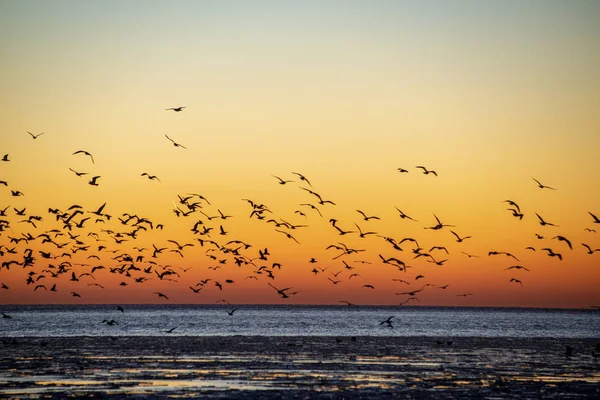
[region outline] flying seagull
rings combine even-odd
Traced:
[[[34,140],[38,138],[36,137],[38,137],[44,134],[44,132],[40,133],[36,135],[35,135],[32,133],[28,131],[26,132],[30,135],[31,135]]]
[[[80,154],[84,154],[90,157],[93,164],[94,162],[95,164],[93,156],[88,152],[83,150],[79,150],[75,152],[74,151],[73,155]]]
[[[186,149],[188,148],[184,146],[178,143],[177,143],[167,135],[165,133],[165,136],[168,140],[172,142],[175,147],[180,147],[184,149]]]
[[[538,187],[542,189],[547,188],[547,189],[556,190],[555,188],[544,185],[537,180],[538,179],[532,178],[538,185]]]

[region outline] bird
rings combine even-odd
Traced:
[[[273,175],[271,176],[275,177],[279,182],[278,183],[282,185],[285,185],[286,183],[290,183],[294,181],[290,180],[284,180],[281,178],[277,176]]]
[[[518,204],[511,200],[507,200],[503,201],[505,202],[514,207],[515,207],[516,211],[521,212],[520,207],[519,208]]]
[[[97,180],[102,177],[100,176],[95,176],[87,183],[90,185],[94,186],[98,186]]]
[[[571,357],[573,355],[574,347],[567,345],[565,349],[565,357]]]
[[[571,250],[573,249],[572,246],[571,242],[566,238],[563,236],[557,235],[559,236],[556,236],[552,239],[558,239],[559,241],[563,241],[568,245]]]
[[[283,234],[289,239],[293,240],[297,243],[300,244],[300,243],[295,237],[288,233],[284,231],[277,229],[274,230],[276,231]]]
[[[399,168],[401,167],[397,168],[398,172],[403,173],[408,173],[409,171],[403,168]]]
[[[405,219],[409,219],[413,221],[418,222],[412,218],[411,217],[407,215],[396,206],[395,207],[396,209],[399,213],[400,218]]]
[[[78,177],[80,177],[84,175],[86,175],[89,173],[85,172],[79,172],[71,168],[68,169],[75,173]]]
[[[443,224],[438,217],[434,214],[433,214],[437,222],[438,223],[434,226],[430,227],[424,227],[424,229],[439,230],[443,228],[444,227],[455,227],[455,225],[453,225]]]
[[[164,109],[167,111],[171,110],[175,112],[179,112],[184,111],[182,110],[186,108],[185,106],[181,106],[179,107],[175,107]]]
[[[366,232],[363,232],[359,226],[356,223],[354,224],[357,228],[359,233],[359,237],[364,238],[368,235],[373,235],[378,233],[370,231]]]
[[[516,266],[512,266],[505,269],[506,270],[516,269],[520,270],[524,270],[529,272],[529,269],[519,265],[514,265]]]
[[[227,311],[228,315],[233,316],[235,311],[239,309],[237,308],[232,309],[231,311]]]
[[[290,172],[298,176],[300,180],[305,182],[310,186],[312,187],[312,185],[307,178],[303,175],[299,173],[295,172]]]
[[[145,176],[150,180],[156,180],[160,182],[161,182],[159,178],[157,176],[148,174],[148,173],[145,172],[141,174],[141,176]]]
[[[40,133],[36,135],[35,135],[32,133],[28,131],[26,132],[30,135],[31,135],[34,140],[38,138],[36,137],[38,137],[44,134],[44,132]]]
[[[356,212],[357,212],[362,215],[364,220],[366,221],[370,221],[368,220],[372,219],[380,220],[380,218],[376,216],[368,216],[362,211],[357,209]]]
[[[558,257],[562,262],[562,255],[558,253],[554,253],[552,249],[548,248],[544,248],[540,250],[546,250],[548,254],[548,256],[553,257]]]
[[[379,325],[380,326],[385,325],[390,328],[393,328],[393,323],[392,318],[393,320],[394,316],[391,316],[385,320],[380,322]]]
[[[169,329],[163,332],[167,333],[171,333],[178,327],[176,326],[174,327]]]
[[[92,153],[91,155],[88,151],[82,150],[78,150],[73,153],[73,155],[79,154],[83,154],[89,156],[93,164],[95,164],[94,157],[93,159]]]
[[[594,214],[588,211],[588,212],[593,219],[593,223],[595,223],[600,224],[600,219]]]
[[[282,289],[278,289],[269,282],[268,285],[277,291],[277,292],[281,297],[282,298],[289,298],[289,295],[285,292],[292,289],[294,288],[292,287],[290,287]]]
[[[172,139],[171,139],[166,133],[165,136],[167,139],[173,143],[174,147],[180,147],[184,149],[186,149],[188,148],[176,142]]]
[[[437,177],[438,176],[436,172],[437,171],[432,170],[428,170],[426,167],[422,166],[416,166],[416,168],[419,168],[423,170],[423,174],[427,175],[431,173]]]
[[[536,215],[538,217],[540,225],[545,226],[547,226],[545,225],[557,227],[559,226],[552,223],[546,222],[537,212]]]
[[[532,178],[537,184],[539,188],[543,189],[545,188],[553,190],[557,190],[555,188],[544,185],[540,183],[537,179],[533,178]]]
[[[587,254],[592,254],[597,251],[600,252],[600,249],[596,249],[592,250],[590,246],[584,243],[581,243],[581,245],[588,249]]]
[[[9,154],[5,154],[1,160],[2,161],[6,162],[10,161],[9,158]]]
[[[519,218],[521,220],[523,219],[524,215],[515,209],[511,208],[506,209],[510,211],[511,211],[513,216]]]
[[[466,236],[461,238],[458,234],[451,230],[449,231],[457,238],[457,242],[460,243],[469,238],[471,238],[471,236]]]
[[[161,297],[166,299],[169,300],[169,297],[162,293],[158,292],[153,292],[158,295],[159,299]]]
[[[434,250],[442,250],[446,252],[448,255],[449,253],[446,247],[442,246],[434,246],[430,248],[429,252],[432,252]]]

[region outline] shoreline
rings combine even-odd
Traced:
[[[45,337],[16,338],[14,345],[11,338],[2,338],[0,366],[0,393],[14,398],[26,398],[44,396],[59,398],[66,395],[83,398],[93,395],[105,398],[163,398],[174,396],[213,398],[392,398],[411,396],[422,398],[492,397],[501,398],[559,397],[565,395],[587,397],[600,397],[600,359],[592,355],[595,346],[600,344],[600,338],[578,339],[551,338],[377,337],[368,336],[348,337],[322,336],[238,336],[202,336]],[[566,346],[573,346],[573,355],[565,355]]]

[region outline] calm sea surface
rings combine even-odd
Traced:
[[[212,305],[123,305],[124,312],[119,311],[115,305],[49,305],[43,306],[2,306],[1,311],[13,318],[0,318],[0,337],[31,336],[136,336],[160,336],[167,335],[200,336],[254,335],[261,336],[419,336],[442,337],[535,337],[600,338],[600,312],[593,310],[499,308],[413,307],[389,307],[363,306],[359,308],[344,306],[287,306],[241,305],[231,317],[228,312],[235,306]],[[393,329],[379,323],[393,315]],[[102,320],[114,320],[117,324],[107,325]]]

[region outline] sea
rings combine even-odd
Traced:
[[[0,307],[5,317],[0,319],[0,337],[134,336],[226,336],[235,335],[258,336],[387,336],[457,337],[513,337],[600,338],[600,311],[593,309],[490,308],[474,307],[407,307],[377,306],[250,305],[12,305]],[[391,317],[391,326],[382,322]]]

